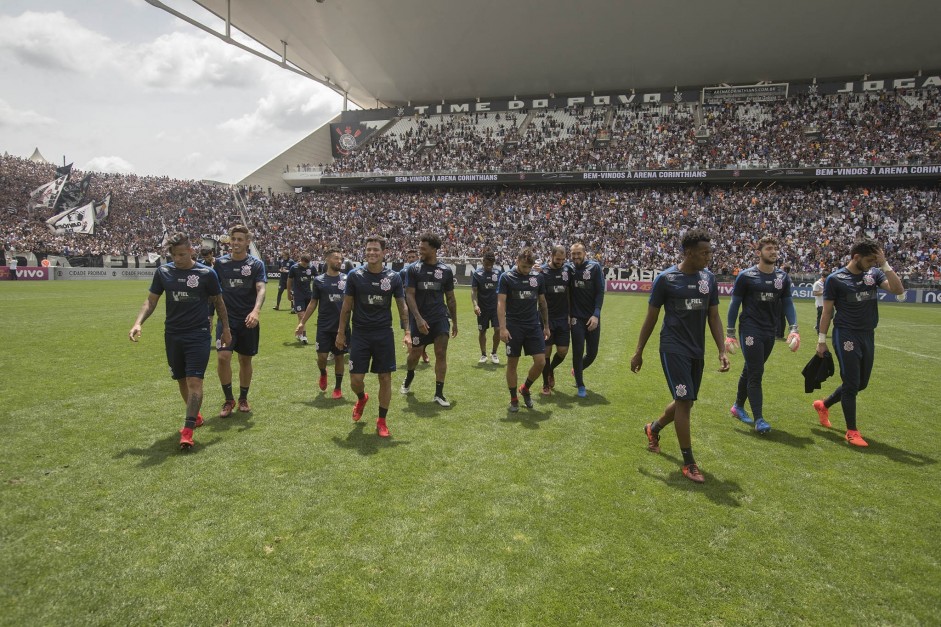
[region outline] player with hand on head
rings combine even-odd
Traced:
[[[545,341],[550,337],[550,330],[543,274],[533,272],[534,256],[530,248],[525,248],[518,254],[515,267],[501,275],[498,288],[497,313],[501,337],[505,344],[507,357],[506,378],[511,398],[509,412],[518,412],[518,394],[522,396],[526,407],[532,409],[534,405],[531,398],[531,386],[543,370],[545,363]],[[517,387],[517,369],[520,356],[524,354],[533,356],[533,364],[523,385]]]
[[[780,328],[779,313],[782,309],[791,329],[787,339],[792,352],[798,349],[800,342],[795,308],[792,300],[791,281],[789,275],[775,266],[779,258],[779,246],[775,237],[765,236],[756,243],[757,264],[740,272],[735,280],[728,312],[726,346],[732,345],[740,348],[745,362],[739,381],[736,399],[730,410],[731,415],[747,424],[754,424],[757,433],[768,433],[772,426],[764,419],[762,382],[764,367],[774,347],[775,339]],[[747,413],[744,407],[746,397],[755,419]],[[735,328],[739,320],[739,340],[737,343]]]
[[[682,471],[685,477],[702,484],[705,480],[692,453],[690,422],[692,405],[698,396],[704,367],[705,347],[705,330],[707,322],[719,352],[720,373],[728,371],[729,365],[724,346],[721,320],[718,311],[718,287],[715,277],[707,268],[712,257],[711,237],[702,229],[689,229],[682,238],[683,260],[677,265],[672,266],[656,277],[652,289],[647,314],[641,329],[636,350],[630,362],[632,372],[637,373],[642,369],[644,348],[657,322],[661,307],[665,312],[660,337],[660,357],[669,390],[673,398],[659,419],[644,426],[648,451],[659,452],[660,430],[673,422],[683,458]]]
[[[874,363],[874,331],[879,321],[878,311],[879,287],[897,296],[905,292],[902,281],[886,260],[884,250],[878,242],[865,237],[853,245],[850,252],[850,262],[826,278],[824,290],[824,304],[819,326],[816,353],[822,357],[827,350],[826,335],[832,321],[833,325],[832,339],[834,351],[838,359],[842,384],[826,399],[814,401],[813,405],[823,426],[830,427],[829,408],[839,401],[842,408],[846,425],[846,441],[853,446],[864,447],[869,446],[857,429],[857,394],[868,386]]]
[[[155,272],[148,295],[129,333],[129,338],[133,343],[139,340],[143,323],[154,312],[162,294],[166,292],[165,347],[172,378],[178,382],[179,390],[186,406],[184,426],[180,431],[180,448],[187,449],[193,446],[193,429],[202,425],[203,419],[200,412],[203,396],[203,381],[211,350],[211,324],[210,305],[219,311],[221,331],[218,342],[227,346],[232,340],[218,276],[212,269],[193,260],[193,249],[189,239],[184,233],[176,233],[168,238],[169,253],[172,261],[159,267]]]
[[[306,337],[306,323],[319,307],[315,345],[319,375],[319,389],[325,392],[327,385],[327,371],[328,355],[334,355],[335,386],[332,393],[333,400],[342,398],[342,381],[344,374],[344,363],[343,356],[347,351],[346,347],[338,348],[335,343],[339,327],[340,317],[348,275],[340,271],[343,267],[343,257],[338,244],[329,244],[325,252],[324,272],[314,278],[311,284],[311,299],[303,313],[295,332]],[[343,330],[348,337],[351,333],[348,327]]]

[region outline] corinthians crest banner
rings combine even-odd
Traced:
[[[348,155],[363,144],[371,135],[376,130],[358,122],[331,124],[331,137],[332,153],[335,158],[340,158]]]

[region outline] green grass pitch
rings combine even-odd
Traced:
[[[728,415],[742,361],[734,356],[732,373],[720,374],[710,345],[702,394],[693,411],[693,443],[707,482],[700,487],[683,478],[673,428],[665,429],[659,456],[646,451],[642,428],[669,401],[653,336],[640,374],[631,374],[628,363],[646,307],[645,297],[609,294],[604,307],[601,354],[586,376],[590,397],[578,400],[564,364],[553,397],[535,396],[537,409],[508,415],[504,365],[478,366],[477,332],[467,289],[458,289],[460,334],[451,344],[446,392],[455,405],[448,411],[433,404],[433,368],[420,365],[411,397],[397,393],[405,368],[394,373],[389,442],[375,436],[376,378],[366,377],[371,399],[362,425],[353,425],[347,376],[344,401],[334,401],[317,391],[313,348],[293,342],[294,315],[272,311],[274,284],[262,315],[262,344],[251,392],[254,413],[216,418],[223,396],[211,361],[203,412],[207,417],[189,454],[176,447],[184,406],[168,373],[163,350],[163,300],[135,346],[126,337],[149,286],[147,282],[0,283],[3,370],[0,439],[0,623],[14,625],[79,624],[776,624],[938,624],[941,620],[941,441],[938,422],[941,399],[941,308],[882,304],[874,378],[859,400],[859,428],[872,446],[862,451],[843,443],[842,413],[834,407],[832,430],[820,428],[799,372],[812,352],[812,304],[797,304],[806,342],[796,356],[777,343],[765,375],[765,408],[773,432],[761,437]]]

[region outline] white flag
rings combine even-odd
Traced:
[[[87,234],[93,234],[95,225],[95,209],[94,202],[91,202],[81,207],[69,209],[58,214],[50,218],[46,221],[49,228],[58,234],[72,233]]]
[[[33,190],[30,195],[31,201],[30,208],[50,208],[54,207],[68,179],[68,175],[60,177]]]

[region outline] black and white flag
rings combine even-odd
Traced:
[[[68,209],[53,216],[46,221],[48,227],[57,234],[75,233],[80,234],[93,234],[95,226],[95,202],[90,202],[80,207]]]

